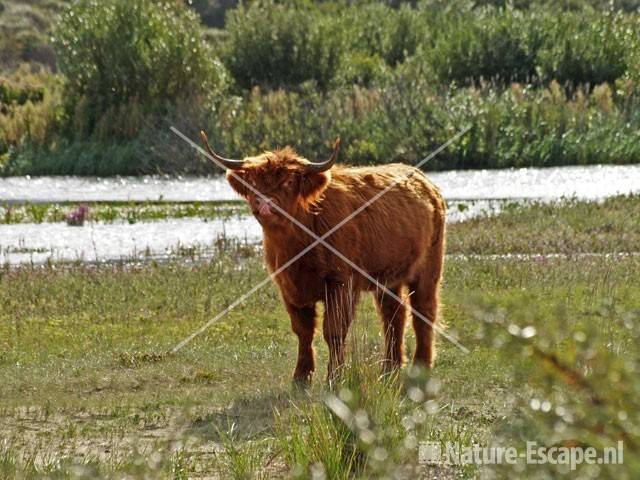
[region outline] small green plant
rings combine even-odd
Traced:
[[[260,480],[270,478],[265,470],[266,466],[265,463],[268,450],[265,450],[265,442],[255,441],[247,441],[241,442],[238,435],[237,429],[235,424],[231,424],[227,430],[218,429],[219,440],[223,450],[219,457],[225,471],[229,477],[235,480]]]

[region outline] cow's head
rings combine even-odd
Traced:
[[[280,227],[291,222],[274,205],[276,205],[294,217],[299,218],[301,213],[308,212],[312,206],[318,202],[331,179],[331,168],[339,156],[340,138],[335,141],[333,155],[326,162],[314,163],[301,157],[290,147],[239,160],[227,159],[215,153],[209,146],[206,133],[201,131],[201,138],[209,154],[218,162],[228,169],[227,178],[232,188],[247,200],[254,215],[264,228]]]

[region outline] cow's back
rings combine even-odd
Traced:
[[[316,233],[322,235],[339,223],[347,219],[343,226],[328,238],[328,242],[379,281],[391,284],[404,281],[426,261],[426,254],[437,231],[444,221],[444,202],[438,190],[421,171],[403,164],[393,164],[383,166],[354,168],[334,168],[332,180],[324,195],[315,221]],[[336,268],[338,277],[351,273],[348,266],[325,248],[323,261],[328,269]]]

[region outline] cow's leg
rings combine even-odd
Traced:
[[[435,344],[434,327],[438,319],[439,293],[443,262],[443,256],[436,249],[429,257],[426,267],[418,275],[415,281],[410,284],[411,291],[410,302],[413,309],[412,322],[416,337],[416,347],[414,357],[414,364],[420,364],[432,368],[435,357]],[[416,315],[416,311],[421,315]]]
[[[376,305],[383,324],[385,343],[384,367],[385,371],[389,371],[401,367],[405,360],[404,347],[404,332],[406,321],[406,309],[403,303],[399,302],[388,293],[383,290],[377,290],[375,294]],[[402,287],[388,288],[388,290],[397,297],[402,298]]]
[[[294,381],[303,383],[311,381],[312,376],[315,369],[315,354],[313,346],[313,341],[316,325],[316,305],[301,307],[286,303],[286,307],[290,316],[293,332],[297,335],[299,343],[297,362],[293,377]]]
[[[355,312],[358,296],[357,292],[346,286],[337,286],[328,284],[326,288],[325,309],[325,313],[323,325],[323,332],[324,338],[327,343],[329,352],[329,360],[327,374],[327,379],[330,380],[334,379],[339,368],[344,362],[346,337]]]

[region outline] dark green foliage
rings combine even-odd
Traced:
[[[407,6],[397,9],[391,9],[380,3],[373,4],[342,10],[340,16],[335,21],[340,24],[340,31],[344,39],[344,49],[382,58],[389,66],[394,66],[405,60],[405,58],[414,54],[419,44],[428,35],[427,24],[416,12]]]
[[[507,83],[512,81],[537,83],[554,80],[573,86],[584,84],[596,85],[605,82],[612,82],[637,68],[632,58],[637,51],[638,23],[637,17],[616,13],[605,13],[587,10],[578,13],[541,10],[522,11],[509,9],[485,10],[440,16],[434,40],[424,48],[423,61],[434,70],[441,82],[476,83],[482,79]]]
[[[139,171],[139,165],[142,151],[139,141],[130,141],[125,143],[90,141],[76,141],[70,144],[66,144],[54,149],[40,149],[33,147],[26,147],[15,154],[12,160],[6,167],[4,173],[8,175],[17,174],[27,171],[35,175],[97,175],[101,176],[126,175],[136,175]]]
[[[498,80],[503,82],[516,81],[529,81],[536,76],[536,55],[542,36],[538,22],[531,21],[531,16],[518,11],[504,10],[497,12],[487,10],[480,14],[453,15],[440,18],[436,37],[432,47],[426,49],[426,61],[436,73],[441,80],[446,82],[471,83],[484,79]]]
[[[292,87],[309,80],[314,80],[320,88],[326,88],[334,75],[340,57],[340,41],[329,18],[323,17],[313,7],[305,5],[289,7],[267,1],[254,3],[247,7],[242,6],[230,13],[227,20],[228,36],[227,44],[223,58],[226,65],[240,87],[247,89],[257,85],[272,87]]]
[[[193,0],[188,4],[199,13],[202,19],[203,24],[211,27],[220,28],[224,27],[225,21],[225,15],[228,10],[237,6],[239,2],[238,0]]]
[[[245,89],[258,85],[268,88],[295,87],[304,81],[313,80],[324,89],[336,77],[340,83],[351,80],[366,85],[381,72],[375,65],[380,58],[389,66],[394,67],[416,54],[427,70],[434,72],[440,83],[470,84],[488,80],[507,84],[512,81],[537,83],[555,80],[575,86],[586,83],[593,85],[613,81],[636,68],[638,20],[635,16],[590,10],[567,12],[552,8],[524,10],[509,8],[493,8],[467,9],[464,2],[457,2],[458,9],[444,7],[436,2],[418,10],[406,6],[394,10],[379,2],[348,8],[334,6],[321,9],[308,4],[297,6],[258,2],[231,12],[225,62],[239,85]],[[355,71],[364,70],[364,74],[341,74],[350,62],[355,62]],[[343,59],[337,73],[338,58]]]
[[[257,86],[269,88],[295,87],[306,81],[313,81],[322,89],[326,89],[336,77],[341,84],[352,82],[366,84],[384,72],[384,66],[380,64],[380,58],[388,65],[393,67],[415,52],[426,29],[414,10],[405,7],[395,10],[376,3],[352,8],[327,7],[323,10],[306,3],[290,5],[266,1],[253,3],[248,7],[241,6],[229,14],[227,25],[228,37],[223,57],[226,65],[240,87],[247,89]]]
[[[537,61],[540,75],[547,80],[554,79],[562,83],[577,85],[586,83],[594,85],[606,82],[613,82],[625,74],[630,68],[637,69],[637,65],[631,64],[631,55],[638,50],[638,28],[637,17],[628,18],[621,14],[580,12],[580,14],[573,13],[551,18],[544,18],[545,41],[537,56]]]
[[[221,82],[222,70],[211,58],[211,47],[202,39],[202,31],[196,15],[178,2],[143,0],[124,2],[117,0],[100,1],[80,0],[64,13],[56,29],[54,39],[59,65],[67,80],[66,100],[72,128],[76,136],[86,137],[102,127],[155,111],[160,111],[182,98],[206,94]],[[137,133],[138,126],[134,125],[129,129],[108,132],[117,136],[122,133],[126,136]]]

